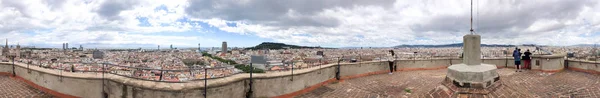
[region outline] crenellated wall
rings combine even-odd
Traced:
[[[103,97],[102,90],[105,91],[109,98],[203,98],[204,89],[204,84],[203,80],[195,81],[190,81],[183,83],[173,83],[150,81],[136,79],[110,74],[105,74],[103,79],[102,74],[96,73],[75,73],[65,72],[30,66],[31,71],[29,72],[25,64],[17,63],[15,70],[17,76],[42,89],[46,89],[64,97],[74,97],[97,98]],[[253,74],[253,93],[252,97],[289,97],[304,93],[330,83],[338,81],[336,79],[337,64],[322,65],[324,66],[295,70],[293,75],[291,71],[273,72]],[[237,74],[223,78],[211,79],[207,80],[208,84],[207,96],[211,98],[243,98],[249,90],[250,76],[246,73],[241,74]],[[389,73],[388,62],[384,61],[367,61],[369,62],[349,63],[343,63],[339,65],[340,73],[340,78],[343,80],[376,74]],[[454,59],[409,60],[399,60],[395,61],[399,71],[414,70],[441,69],[448,67],[449,65],[461,63],[462,59],[456,58]],[[483,63],[493,64],[501,68],[506,66],[510,67],[514,67],[514,62],[512,58],[500,58],[496,59],[483,59]],[[0,63],[0,73],[8,74],[12,74],[12,68],[10,63]],[[574,68],[589,70],[592,65],[584,64],[570,66]],[[555,62],[543,62],[542,66],[550,66],[549,64]],[[554,69],[556,67],[539,67],[541,68]],[[569,63],[577,63],[577,61],[569,61]],[[600,69],[594,66],[596,72]],[[102,88],[104,78],[104,90]]]

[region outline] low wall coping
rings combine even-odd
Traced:
[[[567,55],[563,53],[562,54],[558,54],[546,55],[535,55],[535,54],[531,56],[534,58],[563,58]]]
[[[173,82],[164,82],[145,80],[127,77],[118,75],[110,74],[104,74],[104,79],[122,83],[127,85],[156,90],[169,91],[175,91],[196,89],[204,87],[204,81],[195,81]],[[92,79],[98,80],[102,79],[102,74],[77,73],[67,72],[67,71],[60,73],[59,70],[44,68],[32,65],[30,65],[29,69],[57,76],[69,77],[69,78]],[[249,73],[242,73],[229,76],[222,78],[208,79],[207,87],[217,87],[225,85],[230,83],[249,79]],[[268,78],[274,78],[288,76],[292,75],[290,71],[284,71],[280,72],[260,73],[253,73],[253,78],[257,79]],[[294,75],[303,74],[322,69],[330,67],[334,67],[337,63],[322,65],[321,68],[317,67],[313,67],[304,69],[294,70]],[[367,62],[347,63],[340,63],[340,66],[351,65],[355,64],[378,63],[382,63],[382,61],[365,61]],[[27,68],[27,65],[19,62],[15,62],[15,66]],[[12,62],[0,62],[0,64],[8,65],[12,65]]]

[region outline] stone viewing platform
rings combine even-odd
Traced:
[[[302,97],[319,96],[323,97],[332,96],[344,97],[354,94],[353,96],[393,96],[424,97],[429,93],[432,97],[433,90],[439,86],[446,76],[448,66],[462,63],[462,59],[455,58],[451,59],[409,60],[396,60],[397,70],[392,76],[385,73],[390,72],[386,62],[375,61],[351,63],[331,64],[310,68],[291,71],[285,71],[255,74],[252,79],[252,87],[253,93],[249,97]],[[16,63],[14,71],[16,78],[22,78],[29,85],[45,92],[53,92],[54,96],[69,97],[101,98],[104,91],[109,98],[121,97],[134,98],[154,98],[165,97],[180,98],[187,97],[202,98],[204,91],[204,80],[177,83],[161,82],[144,80],[109,74],[105,74],[104,79],[100,73],[63,72],[34,66],[28,68],[26,64]],[[585,85],[595,85],[599,79],[595,73],[600,73],[600,67],[597,67],[598,63],[584,61],[568,60],[561,58],[533,58],[532,63],[539,59],[539,64],[532,64],[532,71],[514,73],[514,66],[512,58],[482,59],[481,63],[496,65],[503,86],[495,90],[495,92],[515,92],[514,96],[592,96],[600,92],[595,92],[597,88],[588,87]],[[239,98],[246,97],[249,88],[250,79],[249,74],[243,73],[227,77],[207,80],[207,97],[214,98]],[[0,63],[0,73],[11,76],[13,72],[12,63]],[[340,81],[335,78],[339,66],[339,72]],[[491,93],[490,97],[501,93]],[[439,96],[444,93],[437,92]],[[560,68],[557,72],[555,68]]]
[[[439,83],[443,81],[447,70],[445,69],[438,69],[436,70],[404,71],[395,73],[391,75],[385,74],[376,75],[347,80],[340,82],[320,87],[310,92],[305,93],[296,97],[303,98],[328,97],[354,98],[447,98],[451,96],[448,92],[452,89],[441,90],[436,92],[434,89],[439,88]],[[517,72],[510,68],[505,68],[496,70],[502,79],[500,80],[504,86],[497,88],[494,92],[487,95],[474,95],[470,96],[461,94],[455,97],[465,98],[463,97],[480,98],[560,98],[597,98],[600,93],[600,75],[595,74],[591,74],[569,70],[553,73],[546,73],[538,71],[531,71]]]

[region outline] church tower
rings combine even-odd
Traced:
[[[9,51],[8,40],[6,39],[5,47],[2,49],[2,55],[4,56],[8,56],[9,55]]]
[[[21,48],[18,42],[15,50],[17,59],[18,58],[22,57],[21,56],[21,54],[20,53],[22,52],[20,52]]]

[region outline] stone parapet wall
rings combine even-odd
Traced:
[[[600,74],[600,62],[589,61],[575,60],[567,60],[568,65],[568,69],[571,70],[579,71],[584,72],[596,74]]]
[[[556,72],[564,70],[565,66],[565,58],[566,54],[556,54],[552,55],[534,55],[532,56],[531,65],[532,70],[539,70],[545,72]],[[524,64],[523,62],[522,64]]]
[[[336,82],[336,76],[337,64],[329,64],[319,67],[315,67],[297,70],[294,70],[293,75],[291,71],[287,71],[263,73],[255,73],[253,76],[253,93],[252,97],[285,97],[294,96],[317,88],[332,82]],[[104,74],[104,90],[110,98],[191,98],[203,98],[204,89],[204,81],[200,80],[181,83],[172,83],[143,80],[108,74]],[[42,68],[35,66],[30,66],[30,72],[24,63],[16,63],[16,75],[36,85],[63,94],[77,97],[94,98],[98,98],[102,97],[102,74],[98,73],[79,73],[63,72]],[[248,73],[242,73],[222,78],[212,79],[208,79],[208,85],[207,96],[211,98],[238,98],[245,97],[249,89],[250,78]],[[340,64],[340,79],[343,80],[376,74],[380,74],[389,72],[388,63],[385,61],[367,61],[369,62],[349,63],[344,63]],[[398,71],[409,70],[421,70],[446,68],[450,65],[463,63],[458,57],[453,59],[410,60],[396,60],[395,63]],[[514,66],[514,60],[511,58],[496,58],[492,59],[482,59],[483,63],[495,65],[498,67]],[[0,63],[0,73],[12,74],[12,67],[11,63]],[[571,66],[581,69],[589,69],[590,64],[583,64]],[[578,63],[575,61],[569,61],[569,63]],[[595,71],[600,70],[595,66]]]

